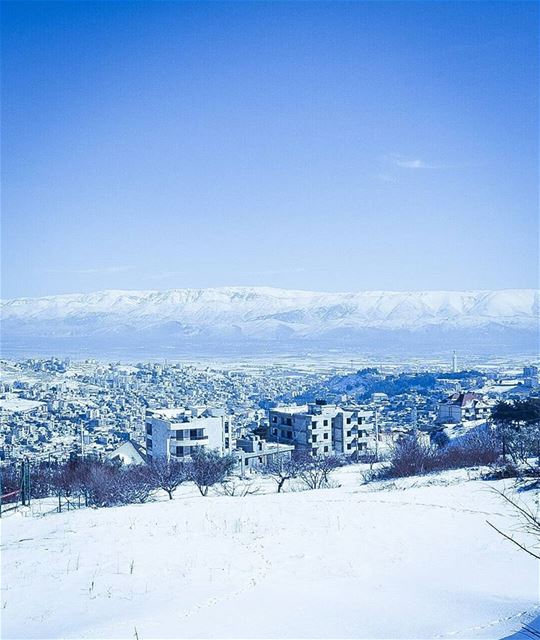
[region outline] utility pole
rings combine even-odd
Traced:
[[[81,459],[84,460],[85,451],[84,450],[84,445],[85,447],[84,440],[84,426],[85,425],[81,424]]]

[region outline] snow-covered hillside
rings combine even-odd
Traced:
[[[538,327],[539,293],[533,290],[473,291],[455,292],[391,292],[367,291],[356,293],[324,293],[253,287],[231,287],[210,289],[178,289],[166,291],[107,291],[89,294],[76,294],[7,300],[1,304],[4,336],[108,337],[144,336],[246,339],[334,339],[374,333],[443,331],[484,332],[491,330],[535,331]]]
[[[520,628],[538,609],[538,562],[503,539],[485,523],[487,519],[507,531],[514,523],[504,502],[482,481],[463,482],[465,472],[448,472],[441,477],[457,482],[448,486],[430,485],[428,478],[399,481],[400,488],[374,489],[359,484],[359,468],[351,465],[335,474],[342,487],[308,492],[260,494],[243,497],[202,497],[189,487],[182,488],[174,500],[141,505],[36,516],[13,515],[2,519],[2,638],[13,638],[278,638],[500,638]]]

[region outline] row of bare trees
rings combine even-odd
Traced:
[[[160,460],[148,465],[122,465],[106,461],[77,459],[61,464],[49,465],[45,464],[31,466],[31,497],[36,498],[55,496],[70,502],[79,501],[88,506],[102,507],[146,502],[154,492],[161,489],[172,499],[174,493],[181,484],[190,481],[196,485],[202,495],[207,497],[210,487],[224,482],[232,472],[236,463],[233,456],[221,456],[216,452],[200,449],[194,451],[189,461],[165,461]],[[4,466],[1,471],[1,488],[4,493],[17,489],[20,484],[20,469],[15,466]]]
[[[532,474],[536,473],[540,478],[540,400],[534,398],[510,402],[500,401],[492,411],[491,425],[471,431],[466,435],[452,441],[447,438],[435,438],[428,444],[415,433],[402,438],[392,448],[387,464],[373,475],[377,477],[403,477],[423,474],[438,471],[475,466],[504,465],[505,470],[510,462],[516,466],[515,473],[519,473],[518,466],[527,467]]]
[[[184,483],[193,482],[202,496],[207,496],[211,487],[219,486],[221,493],[225,495],[248,495],[259,491],[251,483],[241,482],[232,476],[237,462],[232,455],[222,456],[215,452],[201,448],[194,451],[189,460],[159,460],[147,465],[123,465],[106,461],[77,459],[61,464],[33,466],[31,476],[31,494],[33,498],[40,498],[54,496],[71,504],[83,504],[87,506],[103,507],[145,502],[158,490],[163,490],[172,500],[176,490]],[[343,458],[332,456],[311,457],[307,454],[297,454],[288,459],[282,456],[261,469],[261,473],[275,481],[278,493],[282,491],[289,480],[298,479],[300,485],[307,489],[317,489],[330,486],[332,472],[346,462]],[[4,491],[20,484],[20,473],[17,467],[2,467],[2,486]]]

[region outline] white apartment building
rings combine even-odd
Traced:
[[[342,407],[315,402],[304,405],[280,407],[269,410],[268,440],[293,445],[299,450],[315,456],[334,453],[349,455],[367,450],[369,440],[373,432],[373,412],[365,410],[359,407]]]
[[[333,421],[333,443],[335,453],[347,455],[360,454],[365,453],[374,437],[374,411],[369,410],[358,406],[345,406],[340,408]]]
[[[169,409],[147,409],[145,421],[146,431],[146,445],[147,457],[150,462],[157,459],[181,459],[189,456],[195,447],[205,447],[217,451],[222,455],[230,454],[234,448],[232,417],[221,410],[202,406],[196,407]]]

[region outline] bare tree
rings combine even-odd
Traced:
[[[156,487],[155,479],[151,474],[151,470],[145,465],[132,465],[119,469],[115,480],[117,480],[119,485],[119,493],[122,503],[131,503],[136,502],[143,503],[147,501]]]
[[[307,454],[296,457],[296,462],[299,466],[299,471],[298,476],[308,489],[319,489],[329,485],[329,477],[331,472],[341,465],[338,457],[332,455],[310,456]]]
[[[513,544],[533,557],[540,560],[540,517],[538,511],[538,504],[535,509],[528,506],[519,504],[515,499],[510,497],[500,490],[494,489],[494,491],[512,507],[514,514],[518,519],[519,523],[517,529],[518,533],[524,534],[535,542],[531,543],[519,539],[503,531],[487,520],[487,524],[491,527],[498,533]]]
[[[223,482],[232,471],[236,464],[236,459],[231,455],[221,456],[218,452],[212,451],[208,451],[201,447],[194,450],[191,454],[191,459],[187,466],[187,478],[195,484],[199,490],[202,496],[207,496],[209,488],[214,485]]]
[[[165,491],[171,500],[173,499],[173,493],[187,478],[187,471],[186,466],[182,461],[174,460],[169,461],[157,459],[153,461],[149,468],[149,474],[154,483],[154,486]]]
[[[280,455],[276,460],[268,464],[261,470],[263,474],[272,478],[277,484],[277,493],[281,492],[286,482],[297,477],[301,470],[301,464],[293,458],[286,459]]]

